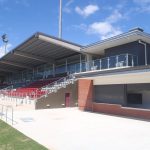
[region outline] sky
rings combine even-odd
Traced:
[[[69,41],[83,45],[91,44],[98,41],[103,40],[116,35],[126,32],[135,27],[140,27],[144,29],[144,31],[150,33],[150,0],[63,0],[63,33],[62,38]],[[59,0],[0,0],[0,36],[6,33],[9,39],[9,43],[7,47],[8,51],[11,50],[31,36],[35,33],[39,31],[53,36],[58,36],[58,26],[59,4]],[[4,46],[2,40],[0,40],[0,56],[4,56]]]

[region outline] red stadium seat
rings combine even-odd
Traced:
[[[15,90],[7,90],[9,91],[5,92],[5,95],[9,96],[14,97],[24,98],[28,96],[28,97],[33,99],[40,98],[41,96],[46,94],[45,91],[41,91],[41,89],[42,87],[47,85],[61,78],[54,78],[56,79],[42,80],[36,81],[32,83],[25,87],[18,88]]]

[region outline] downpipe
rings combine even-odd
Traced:
[[[140,40],[138,41],[140,45],[141,44],[144,45],[145,55],[145,65],[147,66],[148,65],[147,62],[147,44],[144,42]]]

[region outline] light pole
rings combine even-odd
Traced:
[[[59,37],[61,40],[62,36],[62,0],[60,0],[59,13]]]
[[[7,34],[3,34],[1,37],[4,44],[5,50],[5,55],[6,53],[8,41]]]

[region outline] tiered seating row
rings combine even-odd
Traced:
[[[32,89],[28,90],[27,89],[25,90],[19,91],[21,90],[17,91],[18,90],[15,91],[11,90],[4,93],[6,95],[10,97],[24,98],[28,98],[27,97],[32,99],[36,99],[42,96],[43,95],[47,94],[45,93],[47,92],[43,91],[37,89],[33,90],[34,89],[30,90]]]
[[[41,89],[40,88],[49,84],[59,79],[60,78],[54,78],[56,79],[46,80],[40,80],[32,83],[25,87],[19,88],[18,88],[15,90],[10,90],[4,91],[4,93],[3,94],[8,96],[10,97],[25,98],[27,97],[31,99],[36,99],[41,97],[41,96],[46,94],[46,92],[45,91],[41,91]]]
[[[9,85],[4,83],[0,83],[0,89],[2,89],[8,87]]]

